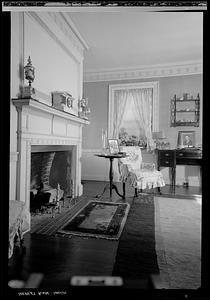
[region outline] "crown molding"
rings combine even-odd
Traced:
[[[202,74],[202,61],[190,61],[188,62],[177,63],[169,64],[156,65],[148,66],[144,66],[137,68],[115,69],[93,70],[88,71],[84,73],[84,82],[90,82],[107,81],[120,80],[137,79],[152,78],[163,77],[178,76],[198,74]]]

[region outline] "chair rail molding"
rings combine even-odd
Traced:
[[[202,66],[202,61],[193,61],[179,62],[171,64],[165,64],[142,66],[133,68],[115,69],[88,70],[84,72],[84,82],[110,81],[115,80],[141,79],[162,77],[179,76],[199,74],[202,74],[202,70],[203,64]]]

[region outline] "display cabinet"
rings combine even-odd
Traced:
[[[189,94],[183,94],[183,97],[177,98],[176,94],[174,97],[171,101],[171,127],[184,126],[193,126],[197,127],[199,126],[200,112],[200,97],[198,93],[196,98],[192,97],[194,96],[189,96]]]

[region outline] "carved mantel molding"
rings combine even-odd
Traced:
[[[90,123],[89,121],[70,114],[69,113],[58,110],[56,108],[52,107],[49,106],[45,104],[31,98],[24,99],[16,98],[17,99],[12,99],[13,104],[17,107],[16,108],[20,110],[21,109],[24,107],[26,107],[38,110],[44,112],[45,112],[54,116],[57,116],[62,118],[68,120],[86,125],[87,125]]]
[[[73,162],[73,174],[75,185],[75,195],[78,196],[82,195],[81,172],[82,137],[82,127],[89,124],[90,122],[75,115],[57,109],[30,97],[26,98],[20,98],[12,99],[12,102],[16,108],[18,113],[17,121],[18,125],[17,130],[17,151],[18,155],[11,155],[12,160],[11,163],[17,163],[17,187],[16,198],[19,200],[24,202],[29,208],[30,190],[30,176],[31,154],[33,146],[43,146],[44,149],[49,146],[64,148],[61,147],[73,147],[73,153],[74,157]]]

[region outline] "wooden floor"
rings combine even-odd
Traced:
[[[76,275],[97,276],[107,276],[111,275],[116,253],[118,242],[106,240],[90,238],[89,239],[77,237],[75,236],[70,238],[58,237],[52,237],[40,236],[38,237],[32,236],[29,231],[24,237],[24,244],[26,248],[25,254],[23,255],[18,247],[16,247],[13,255],[9,262],[8,272],[9,280],[14,279],[20,279],[26,281],[31,273],[39,273],[43,274],[43,278],[41,282],[40,288],[50,288],[54,287],[59,288],[65,288],[69,287],[71,277]],[[162,189],[162,196],[169,197],[183,197],[191,199],[196,195],[200,195],[201,193],[199,188],[187,188],[177,187],[175,196],[169,185]],[[87,181],[83,181],[84,195],[90,197],[94,197],[102,192],[105,182]],[[127,188],[127,197],[133,196],[134,193],[133,189]],[[113,197],[112,201],[119,201],[120,199],[118,195],[113,190]],[[107,191],[103,198],[109,199],[109,191]],[[117,185],[121,193],[122,192],[122,188],[120,184]]]

